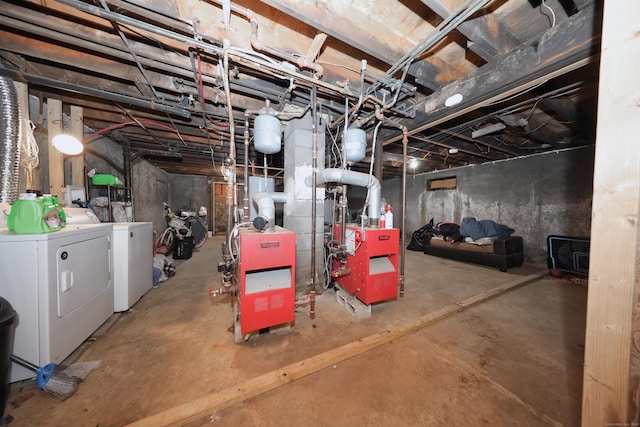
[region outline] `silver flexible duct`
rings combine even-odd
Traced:
[[[0,113],[0,203],[10,203],[16,200],[18,195],[18,184],[19,174],[21,138],[22,136],[21,117],[17,94],[13,81],[6,77],[0,77],[0,99],[3,106]]]
[[[381,190],[381,186],[379,181],[374,177],[367,174],[338,168],[328,168],[317,174],[317,184],[321,184],[329,182],[334,182],[364,187],[368,187],[370,192],[368,216],[376,226],[380,216]],[[306,185],[311,186],[311,177],[306,177]]]

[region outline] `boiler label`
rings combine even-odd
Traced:
[[[276,241],[274,242],[262,242],[260,245],[261,249],[270,249],[279,248],[280,246],[280,242]]]

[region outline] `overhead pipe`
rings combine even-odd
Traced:
[[[128,139],[121,142],[123,153],[123,173],[125,192],[125,202],[131,202],[131,179],[132,175],[131,158],[131,145]]]
[[[0,75],[8,76],[18,81],[57,88],[84,94],[120,103],[132,105],[177,116],[186,119],[190,118],[190,111],[177,105],[171,106],[153,101],[142,100],[138,98],[79,85],[39,76],[34,74],[26,73],[17,70],[13,70],[0,65]]]
[[[131,155],[130,160],[132,161],[139,157],[144,156],[149,156],[164,157],[181,159],[182,157],[180,153],[176,152],[158,150],[146,149],[136,151],[136,152]]]
[[[311,185],[312,189],[311,224],[311,274],[310,307],[310,315],[311,319],[315,319],[315,300],[316,288],[315,284],[316,268],[316,259],[315,255],[316,249],[316,209],[317,165],[318,150],[317,111],[317,88],[313,86],[311,95],[312,109],[312,168]]]
[[[307,57],[296,55],[278,50],[265,45],[258,37],[258,25],[257,16],[251,9],[245,8],[233,3],[230,3],[230,10],[240,15],[245,17],[249,20],[251,27],[251,46],[256,50],[260,52],[264,52],[296,64],[301,68],[313,70],[319,77],[323,75],[324,71],[322,66],[314,62],[307,60]],[[220,6],[224,6],[224,0],[210,0],[210,1],[219,5]]]
[[[229,119],[229,131],[230,135],[229,148],[229,155],[227,165],[231,170],[231,175],[227,177],[228,181],[227,188],[227,238],[229,238],[232,227],[234,226],[236,214],[235,210],[236,208],[235,198],[237,197],[236,192],[236,165],[235,142],[235,126],[230,92],[229,77],[230,70],[228,52],[231,45],[230,41],[226,39],[223,42],[223,68],[222,72],[223,82]]]
[[[0,203],[5,204],[11,203],[17,199],[18,194],[20,155],[22,132],[20,108],[16,89],[12,80],[5,77],[0,77],[0,98],[3,107],[0,112]]]
[[[401,202],[402,206],[401,235],[401,265],[399,278],[400,296],[404,296],[405,272],[405,238],[406,216],[406,179],[408,138],[408,131],[406,127],[384,116],[381,109],[377,106],[375,113],[376,118],[383,123],[397,128],[401,130],[403,134],[402,142],[403,144],[403,153],[402,186]]]
[[[146,22],[114,12],[109,12],[89,4],[76,0],[57,0],[61,3],[73,7],[89,14],[109,20],[113,20],[131,27],[135,27],[172,40],[191,46],[200,48],[207,52],[219,55],[223,54],[223,49],[219,46],[206,41],[207,39],[211,40],[211,37],[203,37],[199,35],[186,35]],[[270,62],[256,57],[241,50],[233,48],[233,56],[246,59],[251,62],[252,67],[260,71],[265,72],[265,68],[277,70],[278,72],[296,79],[297,81],[304,82],[310,85],[315,84],[336,94],[346,94],[345,88],[322,81],[316,78],[296,72],[274,61]],[[238,10],[247,10],[236,5],[231,5],[233,11],[246,16],[243,12],[238,12]],[[218,3],[220,5],[220,1],[214,0],[210,0]],[[178,16],[172,18],[179,20]]]
[[[328,168],[316,174],[316,184],[322,184],[330,182],[334,182],[365,187],[369,189],[371,196],[369,204],[369,217],[371,226],[376,228],[379,224],[381,196],[381,186],[379,181],[374,177],[364,173],[337,168]],[[305,181],[308,186],[312,185],[311,177],[307,177]]]
[[[243,209],[243,222],[249,221],[250,206],[249,205],[249,178],[248,174],[249,156],[249,114],[245,110],[245,119],[244,142],[244,157],[243,161],[244,165],[244,186]]]
[[[257,33],[258,29],[258,22],[255,13],[249,9],[246,9],[246,17],[250,20],[251,28],[251,46],[258,51],[267,53],[285,60],[296,63],[300,68],[313,70],[317,74],[318,78],[322,76],[324,72],[323,68],[320,64],[307,60],[305,56],[300,56],[285,52],[266,46],[259,38]]]

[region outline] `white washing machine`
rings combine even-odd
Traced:
[[[153,235],[151,222],[129,222],[125,223],[112,223],[112,236],[113,246],[112,251],[114,270],[114,308],[116,312],[125,311],[132,307],[152,286],[153,282]]]
[[[59,231],[40,234],[15,234],[6,230],[0,231],[0,293],[13,307],[17,314],[13,353],[40,367],[50,362],[60,363],[114,313],[114,289],[112,283],[111,224],[94,224],[96,225],[69,226]],[[13,363],[11,374],[11,382],[32,378],[34,373]]]

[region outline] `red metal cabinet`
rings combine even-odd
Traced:
[[[397,297],[398,291],[398,263],[399,241],[399,229],[394,228],[388,229],[366,228],[362,229],[356,225],[346,224],[346,245],[347,249],[346,268],[351,269],[351,273],[336,279],[338,284],[365,304],[370,304]],[[333,235],[338,239],[341,234],[341,227],[337,225]]]
[[[239,327],[242,336],[255,331],[277,325],[294,321],[295,313],[295,277],[296,237],[294,232],[276,226],[272,231],[261,232],[254,229],[239,229],[239,246],[240,250],[238,267],[239,293],[237,297],[237,312],[236,327]]]

